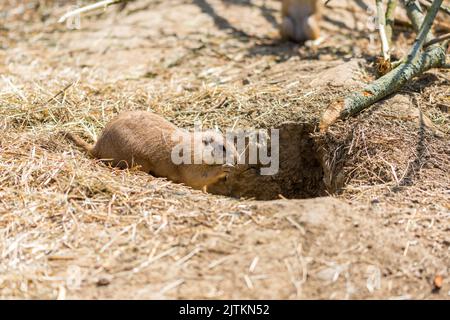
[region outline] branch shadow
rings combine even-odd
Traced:
[[[319,60],[321,55],[332,54],[347,54],[344,50],[334,46],[320,47],[312,49],[303,47],[304,43],[297,43],[279,38],[260,37],[249,34],[235,26],[225,17],[219,14],[217,10],[206,0],[192,0],[193,4],[199,7],[201,11],[211,17],[216,27],[220,30],[227,31],[237,40],[244,43],[248,43],[252,40],[257,40],[247,50],[246,56],[250,57],[259,56],[272,55],[277,56],[277,62],[283,62],[295,56],[299,57],[303,59]],[[262,17],[269,23],[276,28],[278,28],[278,22],[275,13],[279,11],[272,9],[265,4],[257,5],[248,0],[221,0],[221,3],[240,6],[256,8],[260,10]],[[352,32],[356,31],[339,21],[324,15],[325,21],[336,26],[340,30]],[[367,7],[362,0],[360,0],[358,5],[365,9]],[[361,32],[356,35],[357,38],[366,36],[364,32]]]
[[[197,5],[201,10],[204,13],[208,15],[212,18],[215,25],[221,30],[231,31],[232,35],[239,39],[243,37],[249,38],[250,36],[244,31],[239,29],[234,26],[224,17],[218,14],[211,4],[204,0],[193,0],[193,4]],[[262,6],[258,6],[254,4],[249,0],[222,0],[223,3],[228,4],[251,7],[255,7],[259,9],[261,13],[265,20],[275,27],[278,27],[278,23],[276,18],[273,13],[273,11],[264,4]]]
[[[218,29],[226,31],[230,31],[232,35],[238,39],[247,38],[251,37],[244,31],[239,29],[234,26],[225,18],[217,13],[215,9],[205,0],[193,0],[193,4],[197,5],[201,10],[204,13],[208,15],[212,18],[214,23]]]
[[[221,0],[223,3],[243,6],[252,7],[258,8],[261,12],[261,14],[265,19],[268,22],[274,27],[278,27],[278,24],[276,19],[274,15],[273,14],[273,10],[267,7],[265,2],[260,6],[257,5],[253,3],[249,0]]]
[[[399,183],[399,187],[408,186],[413,185],[415,179],[418,173],[423,165],[426,161],[426,157],[425,134],[425,124],[423,118],[423,114],[419,107],[419,121],[418,136],[416,150],[416,156],[412,163],[408,167],[406,172],[403,178]],[[417,101],[415,101],[416,106],[418,107]]]
[[[268,23],[270,23],[273,27],[278,28],[278,24],[279,25],[276,18],[273,14],[273,10],[269,9],[264,3],[260,8],[261,13],[262,15]]]
[[[293,42],[287,41],[280,39],[276,39],[257,37],[250,35],[244,31],[234,26],[224,17],[218,14],[212,5],[205,0],[193,0],[193,4],[197,5],[201,10],[204,13],[208,15],[212,18],[215,25],[219,30],[228,31],[237,40],[243,42],[249,42],[250,39],[256,39],[258,42],[248,49],[246,56],[270,55],[274,55],[278,56],[278,62],[287,61],[290,57],[298,55],[298,44]],[[256,7],[261,11],[261,15],[270,23],[275,27],[279,27],[272,10],[265,5],[257,6],[248,0],[222,0],[223,3],[243,6]]]

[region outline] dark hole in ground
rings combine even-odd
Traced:
[[[322,166],[319,160],[315,144],[310,135],[314,129],[314,125],[306,123],[283,123],[279,129],[279,172],[273,175],[260,175],[261,165],[242,165],[231,172],[227,179],[208,187],[208,192],[234,197],[254,198],[260,200],[280,199],[280,195],[287,198],[308,198],[322,196],[326,194],[326,189],[323,179],[323,171]]]

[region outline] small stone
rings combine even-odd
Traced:
[[[105,278],[101,278],[97,281],[96,285],[100,287],[101,286],[106,286],[110,284],[110,280],[109,280]]]
[[[441,275],[437,275],[434,277],[433,284],[433,292],[437,293],[442,287],[443,283],[443,277]]]

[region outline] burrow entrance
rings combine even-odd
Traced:
[[[261,166],[257,165],[243,165],[232,171],[226,179],[208,187],[208,191],[212,193],[234,197],[254,198],[258,200],[268,200],[279,199],[280,195],[287,198],[309,198],[322,196],[326,194],[328,190],[324,182],[324,172],[321,159],[316,144],[311,136],[314,131],[314,125],[307,123],[285,123],[279,126],[279,172],[273,175],[261,175]]]

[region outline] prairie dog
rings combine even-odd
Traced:
[[[317,40],[320,36],[320,28],[319,24],[323,7],[322,0],[282,0],[282,21],[280,27],[280,31],[282,38],[292,40],[297,42],[301,42],[309,40]]]
[[[151,112],[141,111],[128,111],[120,114],[107,124],[95,145],[90,145],[77,136],[71,133],[65,133],[66,137],[94,157],[123,169],[136,166],[141,170],[157,177],[165,177],[174,182],[183,183],[196,189],[207,190],[207,186],[212,184],[225,177],[237,159],[237,151],[232,143],[228,143],[221,134],[212,131],[200,132],[196,135],[186,130],[179,128],[162,117]],[[191,159],[191,164],[182,163],[176,164],[172,159],[172,153],[175,147],[178,151],[179,147],[188,147],[192,151],[187,157]],[[215,156],[223,157],[221,164],[214,164]],[[195,157],[200,157],[200,164],[194,164]],[[173,136],[178,136],[179,140],[174,141]],[[226,158],[227,149],[229,154],[231,159]]]

